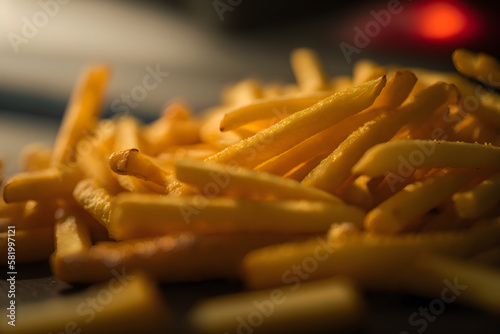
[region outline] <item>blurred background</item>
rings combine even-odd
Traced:
[[[311,47],[319,53],[330,75],[350,74],[354,63],[361,58],[370,58],[383,64],[396,63],[408,66],[422,66],[443,70],[453,70],[450,54],[458,46],[499,56],[500,46],[497,34],[498,6],[490,1],[427,0],[417,1],[343,1],[187,0],[142,1],[110,0],[1,0],[0,6],[0,154],[11,162],[24,144],[36,140],[51,144],[72,88],[82,67],[92,62],[105,62],[112,65],[114,73],[108,95],[106,115],[113,115],[112,105],[120,103],[152,71],[159,84],[130,110],[133,114],[147,121],[156,118],[164,105],[174,98],[183,98],[197,111],[217,104],[220,90],[227,85],[249,77],[265,82],[292,82],[293,78],[288,61],[290,51],[297,47]],[[16,165],[11,163],[8,168],[12,171]]]

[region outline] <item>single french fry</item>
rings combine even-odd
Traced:
[[[162,187],[167,187],[167,178],[170,174],[153,161],[153,160],[141,153],[136,149],[129,149],[122,151],[116,152],[111,155],[109,159],[109,164],[111,168],[115,173],[123,175],[130,175],[144,180],[153,182]]]
[[[42,170],[50,168],[52,155],[52,149],[44,144],[38,143],[31,143],[24,147],[19,154],[18,162],[19,168],[23,171],[27,172],[36,171]]]
[[[217,190],[217,196],[222,195],[258,199],[303,199],[332,202],[341,202],[339,198],[317,189],[304,186],[296,181],[265,173],[246,169],[240,167],[185,159],[175,162],[175,176],[180,181],[195,186],[206,196],[213,196],[214,188]]]
[[[111,195],[106,189],[99,187],[95,181],[91,179],[84,179],[76,185],[73,192],[73,196],[79,204],[97,220],[101,224],[107,229],[109,230],[111,209],[112,201],[113,199]]]
[[[255,233],[259,232],[282,233],[318,233],[325,232],[332,223],[338,221],[349,221],[359,225],[364,217],[364,212],[358,208],[341,203],[317,202],[302,200],[260,201],[222,197],[212,198],[201,196],[170,197],[140,194],[122,193],[117,195],[114,201],[108,230],[111,236],[118,240],[123,240],[132,238],[158,236],[162,234],[186,231],[191,231],[201,234],[214,234],[244,232]]]
[[[295,167],[290,170],[283,175],[284,178],[289,179],[295,180],[301,182],[310,172],[313,169],[324,159],[327,154],[325,153],[320,153],[307,160]]]
[[[328,91],[320,92],[313,92],[290,96],[279,96],[271,98],[266,98],[255,100],[246,105],[236,107],[225,113],[220,123],[220,131],[227,131],[236,129],[252,122],[266,120],[274,120],[278,121],[291,114],[307,108],[332,94],[333,93]]]
[[[29,200],[43,200],[66,197],[71,194],[75,185],[79,180],[81,175],[80,171],[74,168],[66,169],[58,169],[53,168],[38,171],[18,173],[7,180],[4,189],[3,194],[5,202],[9,203],[16,202],[21,202]]]
[[[109,167],[107,160],[107,156],[99,147],[92,145],[90,150],[86,154],[79,157],[78,162],[80,169],[84,175],[83,178],[91,178],[95,180],[97,184],[113,194],[119,193],[122,189],[115,175]]]
[[[470,181],[472,173],[466,170],[447,170],[445,169],[422,180],[408,185],[402,190],[387,199],[369,212],[365,218],[364,225],[367,230],[382,233],[396,234],[403,231],[414,230],[422,223],[420,219],[428,211],[442,203],[454,193],[459,190]]]
[[[322,238],[299,243],[291,243],[266,247],[250,252],[243,261],[243,270],[245,283],[252,288],[268,288],[285,284],[297,284],[297,282],[321,279],[339,275],[351,278],[363,287],[388,290],[394,289],[393,282],[397,282],[398,276],[402,276],[411,263],[420,255],[426,253],[433,253],[461,257],[471,256],[496,246],[500,240],[500,222],[494,222],[462,231],[405,234],[393,236],[364,233],[356,233],[343,239],[338,242],[328,243]]]
[[[354,179],[354,181],[350,183],[340,196],[346,203],[358,206],[366,210],[370,210],[374,204],[374,200],[370,188],[368,184],[372,179],[372,178],[364,175],[360,175]]]
[[[500,267],[500,246],[497,246],[480,253],[475,255],[468,259],[472,262],[484,265],[495,266]]]
[[[52,162],[55,166],[64,165],[75,159],[74,155],[77,151],[76,147],[77,143],[85,131],[91,131],[97,124],[98,117],[101,111],[101,105],[103,101],[104,92],[110,76],[110,70],[107,66],[101,65],[94,65],[84,72],[72,95],[68,105],[54,145],[52,156]]]
[[[422,91],[415,95],[413,100],[399,108],[399,109],[392,113],[381,115],[377,119],[368,122],[354,132],[345,140],[326,158],[303,179],[302,184],[319,188],[331,193],[350,176],[352,168],[369,148],[378,143],[385,142],[395,135],[402,126],[412,119],[423,119],[431,114],[438,109],[445,108],[456,101],[458,93],[453,86],[442,83],[438,83]]]
[[[9,233],[9,231],[0,233],[0,253],[3,259],[7,259],[8,252],[12,252],[15,253],[15,263],[17,264],[38,262],[43,261],[47,261],[54,250],[53,226],[49,225],[25,230],[15,230],[15,234]],[[1,264],[3,265],[7,265],[7,261]]]
[[[220,124],[226,112],[227,108],[214,108],[205,119],[199,130],[199,135],[202,142],[213,146],[219,149],[223,149],[255,134],[255,132],[244,128],[240,128],[232,131],[221,132],[220,128]]]
[[[484,53],[476,53],[463,49],[456,49],[452,55],[453,62],[457,70],[464,75],[473,78],[493,87],[500,88],[500,65],[497,59]]]
[[[313,50],[305,48],[300,48],[292,51],[290,57],[291,66],[300,90],[305,92],[326,90],[328,86],[328,83],[326,79],[326,75],[322,67],[321,61],[318,56]]]
[[[16,333],[73,333],[77,332],[103,334],[114,332],[128,334],[143,332],[161,334],[170,332],[173,322],[171,313],[161,298],[161,294],[153,281],[142,273],[115,272],[114,278],[105,283],[94,286],[82,292],[58,298],[28,304],[21,303],[15,308],[19,320],[15,321],[15,326],[10,326],[7,321],[9,314],[2,310],[2,318],[7,320],[0,322],[0,331],[5,334]],[[91,305],[98,306],[95,310]],[[98,304],[95,303],[97,297]]]
[[[385,84],[385,76],[377,79],[340,92],[329,97],[308,108],[289,116],[276,124],[258,133],[227,148],[213,156],[206,159],[206,161],[225,163],[236,161],[243,167],[252,168],[274,156],[281,153],[318,132],[323,130],[349,116],[355,114],[371,105]]]
[[[477,218],[495,206],[500,200],[500,173],[496,173],[471,189],[461,192],[456,193],[452,196],[455,207],[455,209],[461,218]]]
[[[353,67],[353,84],[356,85],[367,81],[372,80],[381,76],[386,75],[386,69],[380,66],[374,62],[369,60],[364,59],[356,62]]]
[[[231,87],[223,91],[222,96],[222,100],[224,104],[233,106],[245,104],[250,102],[254,100],[262,98],[262,92],[260,86],[258,82],[252,79],[248,79],[242,81]]]
[[[404,290],[430,297],[443,296],[443,301],[455,301],[460,304],[476,307],[493,314],[500,314],[500,291],[497,287],[500,279],[500,271],[491,267],[487,267],[479,264],[437,255],[423,256],[416,264],[415,273],[410,267],[407,273],[407,278],[400,282]]]
[[[85,260],[92,245],[90,234],[87,226],[81,220],[81,216],[75,215],[70,213],[66,213],[58,219],[55,225],[55,251],[50,258],[51,270],[57,278],[63,281],[68,281],[68,277],[75,275],[80,275],[84,273],[85,269],[82,264]]]
[[[25,202],[14,203],[21,205],[21,211],[15,214],[9,215],[10,225],[16,226],[16,230],[24,230],[43,227],[46,226],[53,226],[54,222],[54,216],[57,209],[56,203],[49,201],[43,201],[39,202],[33,201],[29,201]]]
[[[115,151],[120,151],[134,149],[142,150],[144,146],[144,141],[140,133],[140,127],[138,121],[130,116],[126,116],[119,119],[117,125],[115,141],[114,147]],[[138,178],[127,175],[117,175],[117,179],[120,185],[125,189],[132,192],[149,193],[155,192],[160,193],[164,193],[164,188]]]
[[[350,88],[353,86],[352,78],[349,76],[346,75],[342,76],[337,76],[331,79],[330,84],[330,90],[333,92],[337,92],[345,89]]]
[[[500,167],[500,147],[495,146],[470,143],[441,141],[425,140],[397,140],[376,145],[367,151],[356,164],[352,167],[352,173],[373,176],[383,175],[388,172],[404,174],[401,170],[410,166],[410,169],[425,168],[466,167],[474,168],[489,167]]]
[[[258,333],[276,333],[280,331],[287,333],[321,332],[335,332],[340,330],[353,329],[358,325],[364,310],[364,303],[359,292],[352,282],[344,278],[335,278],[321,281],[305,283],[299,287],[256,291],[223,296],[204,300],[193,308],[188,316],[190,325],[197,333],[210,334],[228,333],[245,328],[251,331],[258,328]],[[267,317],[263,321],[256,324],[253,319],[255,312],[260,312]]]
[[[93,246],[86,257],[72,257],[66,265],[65,277],[57,277],[71,283],[81,283],[85,284],[99,282],[113,277],[113,271],[134,270],[142,270],[161,282],[168,283],[217,279],[234,279],[240,277],[240,264],[243,257],[249,251],[270,245],[293,241],[301,241],[312,236],[311,235],[273,234],[269,233],[218,235],[208,235],[202,236],[188,233],[162,235],[158,237],[146,238],[117,242],[101,242]]]

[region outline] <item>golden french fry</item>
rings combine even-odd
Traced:
[[[84,179],[76,185],[73,192],[73,196],[80,205],[93,217],[109,231],[111,208],[113,198],[111,195],[106,189],[99,187],[95,181],[91,179]]]
[[[217,164],[185,159],[175,162],[175,176],[180,181],[197,187],[206,196],[214,196],[213,191],[217,192],[216,197],[221,195],[259,199],[303,199],[333,202],[341,202],[339,198],[317,189],[311,187],[307,187],[294,180],[287,179],[274,175],[250,170],[235,166]]]
[[[51,269],[55,276],[59,279],[67,282],[69,278],[75,275],[81,275],[85,273],[84,263],[92,245],[90,234],[88,228],[82,221],[82,217],[71,213],[66,213],[58,219],[55,225],[55,250],[50,259]]]
[[[148,333],[169,333],[173,322],[171,313],[161,298],[161,294],[153,281],[142,273],[115,272],[114,277],[106,283],[94,286],[82,292],[67,296],[28,304],[22,303],[16,307],[16,314],[20,318],[15,322],[15,326],[10,326],[7,321],[1,321],[0,326],[1,332],[5,334],[16,333],[73,333],[77,332],[103,334],[114,332],[130,334],[144,331]],[[2,319],[8,319],[9,314],[2,310]]]
[[[405,278],[400,281],[402,288],[407,291],[423,295],[429,297],[441,296],[443,301],[448,302],[452,302],[456,301],[457,303],[476,307],[493,314],[500,314],[500,294],[497,288],[500,277],[500,270],[461,260],[435,255],[429,256],[424,256],[417,261],[415,271],[409,268]]]
[[[74,155],[77,151],[76,147],[77,143],[83,134],[87,131],[91,131],[97,124],[97,119],[101,111],[101,107],[106,86],[108,82],[110,74],[110,69],[104,65],[94,65],[85,71],[75,89],[68,105],[54,145],[52,156],[52,162],[55,166],[64,165],[75,159]]]
[[[358,206],[366,210],[370,210],[374,204],[374,200],[370,188],[368,184],[373,178],[363,175],[362,175],[355,178],[353,182],[349,184],[345,190],[339,195],[346,203]]]
[[[417,168],[430,168],[463,167],[477,168],[486,167],[500,167],[500,147],[495,146],[469,143],[427,140],[397,140],[376,145],[367,151],[353,167],[352,174],[363,174],[371,176],[378,176],[383,175],[389,172],[399,173],[399,175],[404,175],[408,172]]]
[[[290,58],[291,65],[298,85],[301,91],[305,91],[305,92],[326,90],[328,86],[325,73],[318,56],[312,49],[300,48],[292,51]]]
[[[211,111],[200,128],[199,132],[200,138],[203,143],[209,144],[219,149],[223,149],[255,134],[255,132],[244,128],[240,128],[232,131],[221,132],[220,127],[221,122],[226,112],[227,108],[216,108],[215,110]]]
[[[381,76],[386,75],[386,69],[380,66],[374,62],[369,60],[364,59],[356,62],[353,67],[353,84],[356,85],[367,81],[372,80]]]
[[[101,242],[93,246],[87,256],[68,258],[69,262],[65,264],[64,276],[58,278],[70,283],[90,283],[99,282],[113,277],[113,270],[120,271],[125,270],[142,270],[161,282],[168,283],[217,279],[234,279],[239,277],[241,260],[245,254],[252,250],[279,243],[304,240],[312,235],[273,234],[267,233],[219,235],[208,235],[202,236],[189,233],[163,235],[159,237],[138,239],[118,242]]]
[[[13,203],[18,205],[21,210],[7,216],[11,225],[15,226],[17,230],[24,230],[43,227],[46,226],[53,226],[54,222],[54,216],[57,209],[56,203],[44,201],[41,202],[31,201],[21,202]]]
[[[322,92],[315,92],[305,93],[292,96],[281,96],[270,98],[266,98],[255,100],[246,105],[236,107],[225,113],[220,123],[220,131],[227,131],[236,129],[252,122],[266,120],[274,120],[278,121],[291,114],[307,108],[332,94],[333,93],[328,91]]]
[[[111,218],[108,230],[111,236],[118,240],[163,235],[161,234],[189,231],[201,234],[214,234],[244,232],[256,233],[261,232],[284,233],[318,233],[325,232],[332,222],[349,221],[359,225],[364,217],[364,212],[358,208],[341,203],[317,202],[302,200],[260,201],[222,197],[210,198],[202,196],[169,197],[141,194],[123,193],[116,196],[111,213]]]
[[[3,195],[5,202],[9,203],[16,202],[21,202],[29,200],[42,200],[62,198],[66,197],[71,194],[75,185],[79,180],[81,175],[80,171],[74,168],[66,169],[58,169],[52,168],[38,171],[18,173],[7,180],[4,188]]]
[[[406,234],[393,236],[364,233],[356,233],[337,242],[329,243],[321,238],[300,243],[291,243],[266,247],[250,252],[243,261],[243,271],[246,284],[252,288],[267,288],[287,284],[295,284],[305,281],[320,279],[340,275],[349,277],[362,286],[374,289],[395,289],[392,285],[418,256],[425,253],[433,253],[461,257],[470,256],[491,248],[497,246],[500,240],[500,222],[496,221],[464,231],[422,233]]]
[[[353,88],[342,91],[327,98],[308,108],[289,116],[276,124],[258,133],[227,148],[213,156],[205,160],[214,162],[225,163],[234,161],[239,163],[242,167],[253,168],[268,159],[288,149],[318,132],[351,115],[355,114],[371,105],[385,84],[385,76],[381,78],[361,84]]]
[[[452,55],[453,62],[457,70],[464,75],[473,78],[496,88],[500,88],[500,65],[497,59],[484,53],[474,53],[464,49],[456,49]]]
[[[83,178],[91,178],[95,180],[98,185],[104,188],[113,194],[119,193],[122,189],[115,175],[109,167],[109,165],[106,160],[108,155],[101,151],[100,147],[92,146],[92,148],[84,156],[80,156],[78,160],[78,164],[84,175]]]
[[[203,301],[194,307],[189,316],[190,325],[198,333],[209,334],[250,331],[258,328],[259,333],[276,333],[278,329],[286,333],[327,332],[352,329],[358,325],[364,310],[364,305],[361,295],[351,281],[344,278],[336,278],[322,281],[305,283],[299,287],[286,288],[242,293],[213,298]],[[261,321],[255,321],[255,313],[260,314]]]
[[[15,263],[17,264],[38,262],[43,261],[47,261],[54,249],[53,225],[49,225],[25,230],[11,229],[8,228],[6,232],[0,232],[0,253],[4,259],[8,259],[8,253],[13,251],[15,255]],[[7,264],[6,260],[3,265]]]
[[[224,104],[233,106],[248,103],[254,100],[262,98],[262,92],[260,86],[258,82],[252,79],[248,79],[242,81],[231,87],[223,91],[222,96],[222,100]]]
[[[500,173],[496,173],[496,174],[486,179],[471,189],[454,194],[452,198],[455,206],[455,209],[461,218],[477,218],[495,206],[500,200]]]
[[[402,190],[396,193],[370,211],[365,218],[364,226],[367,230],[382,233],[396,234],[403,231],[414,230],[423,223],[420,219],[430,210],[442,203],[470,181],[472,173],[466,170],[443,170],[439,172],[414,183],[408,185]]]
[[[19,152],[18,164],[21,170],[26,172],[37,171],[46,169],[50,168],[51,161],[52,155],[52,149],[44,144],[38,143],[31,143],[24,147],[20,153]]]
[[[111,155],[109,159],[109,164],[111,168],[115,173],[123,175],[129,175],[148,181],[150,181],[162,187],[166,187],[168,183],[167,178],[170,174],[153,161],[152,159],[142,154],[136,149],[130,149],[122,151],[116,152]]]

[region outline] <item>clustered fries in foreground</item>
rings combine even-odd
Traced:
[[[208,300],[194,307],[187,320],[197,333],[233,333],[245,327],[264,332],[349,328],[359,320],[365,307],[358,289],[395,290],[439,298],[447,280],[466,287],[455,301],[500,314],[500,218],[500,95],[490,87],[500,88],[500,65],[492,57],[459,49],[452,55],[456,67],[463,75],[481,81],[484,85],[458,74],[380,66],[367,60],[355,64],[353,77],[327,78],[315,53],[304,48],[292,52],[291,62],[298,84],[285,86],[244,81],[223,92],[221,104],[196,118],[182,101],[169,104],[158,120],[146,125],[126,114],[100,121],[99,116],[110,69],[98,64],[84,73],[71,98],[53,149],[33,143],[19,155],[23,171],[6,179],[0,211],[2,252],[7,253],[7,225],[16,227],[16,259],[18,263],[49,260],[55,277],[68,283],[93,283],[116,280],[116,273],[129,272],[134,278],[91,323],[74,314],[81,300],[99,291],[98,287],[64,299],[35,305],[18,305],[19,321],[15,328],[1,324],[2,333],[63,331],[70,320],[85,332],[135,332],[140,322],[142,331],[165,331],[172,321],[151,279],[166,283],[240,277],[252,289],[268,289]]]

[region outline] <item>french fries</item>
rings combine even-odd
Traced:
[[[383,66],[367,60],[355,64],[353,76],[329,78],[313,50],[297,49],[290,57],[297,84],[284,85],[245,80],[223,91],[220,104],[197,116],[184,101],[171,102],[157,120],[147,125],[127,114],[105,120],[98,120],[110,71],[106,65],[95,65],[84,72],[72,96],[53,148],[37,145],[29,146],[19,155],[22,172],[7,178],[0,201],[0,253],[11,256],[15,241],[17,263],[48,261],[56,278],[70,284],[91,284],[108,281],[108,288],[125,281],[104,310],[90,323],[74,312],[83,300],[105,292],[106,286],[94,286],[81,294],[19,307],[19,327],[12,328],[0,323],[1,333],[30,333],[79,330],[100,333],[167,332],[172,326],[171,315],[159,295],[154,282],[173,283],[219,279],[242,280],[249,289],[268,289],[203,300],[190,311],[186,325],[198,333],[254,331],[256,299],[263,317],[270,308],[274,311],[257,327],[263,333],[350,329],[363,319],[364,305],[360,289],[404,292],[439,299],[445,279],[467,285],[456,302],[495,314],[500,312],[499,298],[495,290],[500,274],[500,94],[458,74]],[[452,58],[459,72],[490,86],[500,81],[498,61],[489,56],[457,49]],[[473,109],[467,103],[473,95],[478,101]]]

